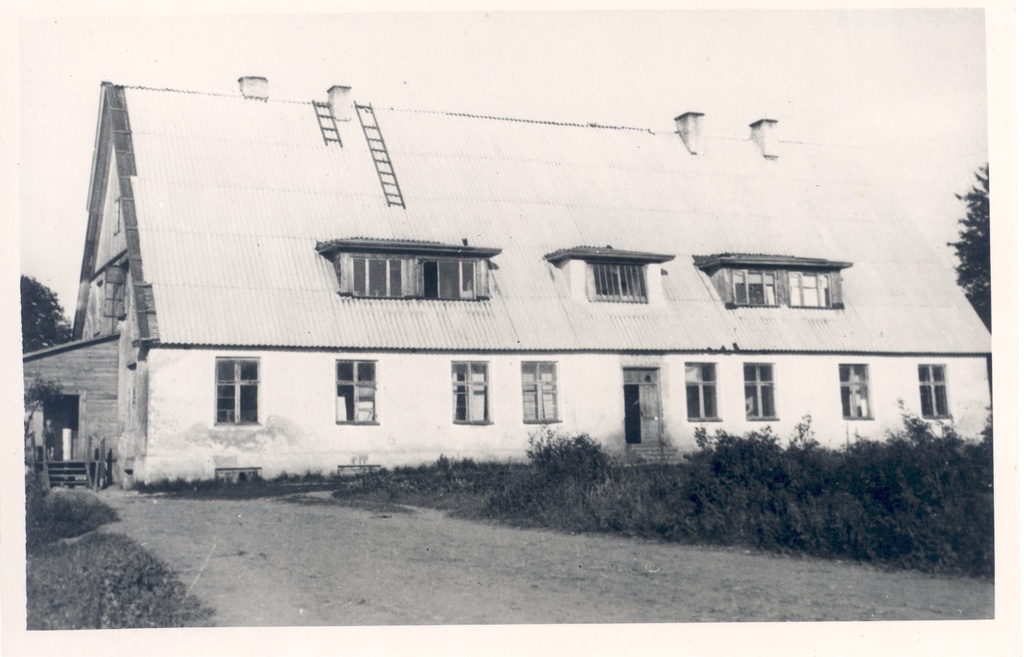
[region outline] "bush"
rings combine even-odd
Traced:
[[[53,542],[59,539],[76,537],[94,530],[104,524],[117,520],[117,515],[114,510],[90,493],[75,491],[46,492],[35,475],[26,475],[25,483],[26,497],[26,547],[30,551],[41,545]]]
[[[129,538],[114,534],[93,534],[71,544],[54,544],[29,555],[27,563],[27,617],[29,630],[134,628],[149,627],[176,627],[205,624],[213,611],[202,607],[196,599],[185,594],[185,588],[168,568]]]

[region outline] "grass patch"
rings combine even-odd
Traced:
[[[312,492],[334,490],[337,485],[335,479],[314,473],[308,473],[301,475],[283,475],[270,479],[257,478],[245,482],[235,483],[222,482],[214,480],[190,480],[180,479],[159,481],[149,484],[141,484],[136,487],[137,491],[144,494],[158,494],[181,499],[213,500],[217,499],[230,500],[257,499],[286,496]]]
[[[89,492],[73,491],[46,492],[35,476],[26,476],[26,544],[27,626],[29,630],[170,627],[204,624],[213,613],[187,594],[175,573],[129,538],[114,534],[89,534],[95,529],[117,519],[116,512]]]
[[[185,587],[171,570],[129,538],[121,535],[100,533],[87,536],[70,544],[50,544],[29,554],[27,564],[28,630],[179,627],[205,625],[213,611],[202,607],[194,597],[185,595]]]

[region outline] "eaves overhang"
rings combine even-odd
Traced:
[[[693,256],[695,267],[710,274],[724,267],[732,268],[751,267],[787,268],[807,271],[836,271],[850,267],[854,263],[841,261],[785,255],[757,254],[741,254],[724,253],[705,256]]]
[[[554,264],[558,264],[566,260],[581,260],[591,263],[649,264],[660,264],[674,259],[675,255],[623,250],[607,247],[599,247],[579,246],[559,250],[546,254],[544,259]]]
[[[316,243],[316,251],[327,258],[336,253],[351,253],[414,256],[454,257],[467,258],[491,258],[501,253],[501,248],[480,247],[465,245],[455,245],[436,242],[401,240],[390,240],[366,238],[349,238]]]

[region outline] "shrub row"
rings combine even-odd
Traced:
[[[786,447],[769,429],[739,437],[723,432],[699,435],[699,450],[680,465],[613,466],[601,447],[586,436],[560,436],[549,433],[535,437],[528,452],[533,468],[492,491],[486,509],[488,515],[575,531],[607,531],[682,541],[746,546],[868,561],[928,571],[991,576],[994,572],[994,532],[991,434],[979,442],[965,440],[950,430],[935,436],[925,423],[908,417],[903,431],[883,442],[857,441],[842,450],[828,450],[812,440],[805,426]]]

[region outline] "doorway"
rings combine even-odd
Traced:
[[[627,445],[656,444],[660,443],[660,403],[659,370],[655,368],[627,368],[623,370],[624,378],[625,441]]]
[[[44,409],[44,435],[47,458],[52,461],[75,460],[83,448],[78,444],[79,424],[79,395],[61,395],[56,401],[47,405]]]

